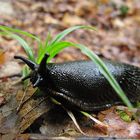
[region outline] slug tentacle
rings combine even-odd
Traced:
[[[15,59],[20,59],[26,63],[32,70],[36,70],[35,69],[37,66],[37,64],[36,64],[30,60],[28,60],[28,59],[21,56],[14,56]]]
[[[47,71],[46,66],[46,62],[49,57],[49,54],[46,53],[43,58],[40,64],[38,69],[38,73],[42,74],[46,74]]]

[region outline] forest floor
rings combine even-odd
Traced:
[[[77,25],[90,25],[96,27],[98,31],[77,30],[66,37],[65,40],[83,44],[95,52],[98,56],[113,60],[140,66],[140,4],[139,0],[116,0],[118,1],[112,0],[71,0],[25,0],[15,1],[17,0],[9,1],[11,0],[4,1],[0,0],[0,25],[4,25],[24,30],[38,36],[44,41],[49,32],[51,33],[52,37],[58,33],[69,27]],[[3,127],[0,126],[0,133],[9,138],[14,137],[16,133],[39,133],[46,134],[48,136],[79,136],[81,135],[75,127],[73,122],[69,119],[64,111],[57,108],[54,112],[54,108],[50,112],[52,119],[45,113],[49,110],[44,109],[46,102],[44,103],[42,99],[34,100],[33,99],[26,105],[23,108],[18,115],[13,111],[18,105],[24,93],[20,84],[15,86],[15,83],[21,75],[21,65],[13,58],[15,54],[25,55],[24,51],[17,42],[17,41],[4,36],[0,36],[0,107],[0,123]],[[132,119],[132,121],[128,122],[123,121],[116,110],[116,106],[106,111],[100,112],[96,114],[98,119],[109,126],[107,129],[94,125],[89,130],[83,119],[79,123],[84,132],[95,137],[117,137],[140,138],[140,126],[139,122]],[[56,62],[69,61],[73,60],[88,59],[77,49],[71,48],[67,48],[56,56],[53,61]],[[122,111],[127,110],[128,116],[126,116],[131,118],[132,112],[129,112],[127,108],[121,107]],[[64,123],[62,120],[56,121],[56,118],[62,118],[63,113],[66,121]],[[29,96],[33,95],[34,89],[30,88]],[[35,52],[37,49],[37,44],[35,42],[34,47]],[[33,111],[30,107],[37,106]],[[50,123],[53,119],[57,123]],[[50,122],[45,119],[43,118],[50,118]],[[31,131],[27,128],[31,125]],[[24,138],[29,136],[24,134]],[[10,83],[14,81],[14,85]],[[36,129],[34,125],[38,126]],[[32,119],[31,116],[35,116]],[[41,120],[41,126],[39,124]],[[29,39],[25,37],[25,39]],[[28,108],[28,110],[24,110]]]

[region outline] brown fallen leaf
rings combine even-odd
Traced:
[[[15,133],[13,134],[20,133],[21,133],[25,131],[36,119],[49,109],[49,106],[46,106],[50,103],[45,99],[43,100],[39,98],[36,100],[35,100],[31,98],[29,100],[29,95],[30,97],[34,94],[35,90],[36,89],[30,88],[28,88],[26,95],[28,95],[24,98],[23,102],[24,104],[20,106],[20,109],[18,113],[17,109],[18,107],[21,99],[22,99],[24,91],[20,90],[18,91],[16,96],[14,95],[11,96],[5,105],[0,108],[1,113],[0,122],[0,133],[4,134],[11,133]]]
[[[109,126],[108,129],[108,135],[111,136],[119,138],[140,138],[140,126],[136,121],[126,122],[122,120],[118,114],[114,111],[115,112],[110,112],[106,115],[104,119],[104,123],[105,123]]]
[[[23,133],[32,123],[33,125],[33,122],[43,114],[49,110],[50,109],[49,106],[47,106],[46,102],[48,101],[45,99],[46,100],[44,103],[44,99],[40,101],[38,101],[40,100],[36,101],[35,105],[34,101],[30,101],[31,103],[28,102],[28,105],[26,102],[26,106],[25,104],[22,109],[21,109],[19,113],[21,118],[22,118],[21,123],[20,121],[20,125],[18,129],[19,129],[20,133]],[[30,104],[34,104],[32,105]]]
[[[5,63],[5,53],[1,48],[0,50],[0,65],[1,65]]]
[[[12,140],[16,138],[16,134],[12,133],[8,133],[10,134],[5,134],[0,137],[1,139],[2,140]]]

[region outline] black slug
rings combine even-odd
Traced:
[[[39,65],[23,57],[19,56],[15,56],[16,59],[20,59],[26,63],[30,67],[32,71],[30,75],[23,80],[29,78],[35,88],[36,87],[43,91],[43,93],[48,95],[52,97],[58,101],[64,106],[70,109],[81,110],[89,112],[95,111],[102,110],[109,107],[113,105],[122,104],[121,100],[106,79],[101,73],[95,64],[91,61],[77,61],[62,63],[50,63],[46,64],[47,58],[50,57],[46,54]],[[120,85],[124,91],[131,102],[135,102],[140,100],[140,68],[131,65],[115,62],[104,60],[104,62],[108,68]]]

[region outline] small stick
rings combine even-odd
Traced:
[[[69,116],[72,120],[77,128],[81,133],[82,134],[86,136],[91,136],[89,135],[84,132],[83,132],[78,123],[74,115],[71,111],[66,109],[67,108],[64,108],[68,114]]]

